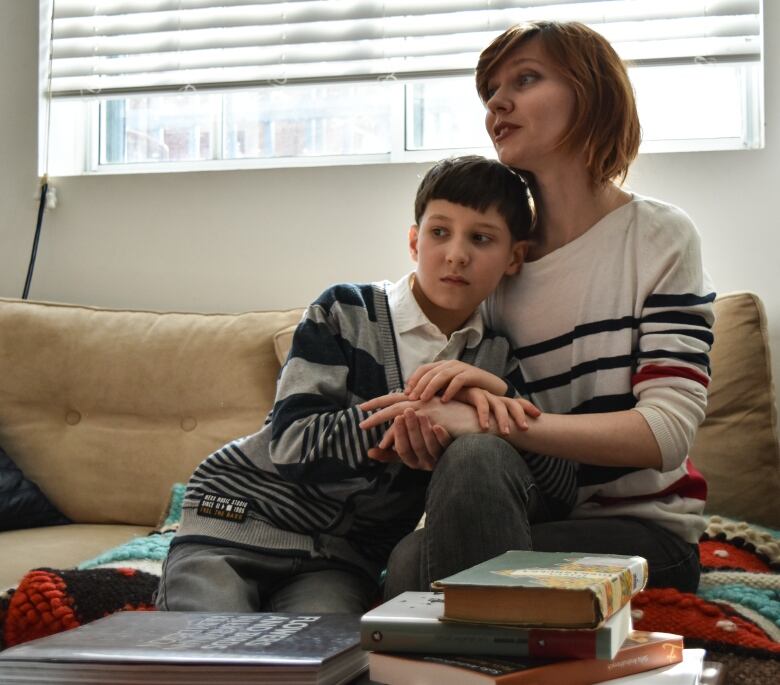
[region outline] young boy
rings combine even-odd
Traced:
[[[405,382],[421,363],[456,358],[483,370],[481,386],[492,394],[515,398],[522,381],[507,340],[485,329],[478,308],[506,274],[515,274],[521,266],[533,222],[524,180],[498,162],[472,156],[441,161],[426,174],[418,189],[409,246],[417,270],[396,283],[342,284],[327,289],[307,310],[294,335],[290,353],[279,378],[274,406],[260,432],[232,442],[207,458],[193,473],[185,497],[181,526],[164,567],[156,605],[162,610],[364,612],[377,597],[379,577],[394,546],[417,525],[424,508],[429,471],[368,459],[367,451],[378,444],[388,426],[362,431],[357,425],[371,413],[358,408],[367,399],[403,390]]]

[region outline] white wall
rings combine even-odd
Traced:
[[[408,267],[404,238],[412,213],[412,196],[424,165],[376,165],[292,170],[248,171],[57,178],[60,205],[47,214],[30,298],[122,307],[211,311],[290,307],[305,304],[330,282],[400,276]],[[759,293],[767,306],[777,377],[780,372],[780,282],[777,263],[780,253],[780,220],[772,203],[780,189],[780,2],[765,2],[766,90],[766,148],[761,151],[642,155],[629,180],[633,189],[678,204],[692,216],[704,236],[705,262],[720,292],[745,288]],[[17,297],[22,292],[35,222],[36,146],[37,3],[33,0],[0,0],[0,243],[0,296]]]

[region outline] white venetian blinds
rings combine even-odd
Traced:
[[[397,78],[471,73],[479,53],[493,37],[510,25],[532,19],[577,20],[588,24],[608,37],[623,58],[638,63],[668,62],[677,63],[699,60],[759,60],[761,47],[761,0],[528,0],[522,3],[505,0],[290,0],[41,0],[42,35],[51,35],[51,89],[54,96],[122,93],[234,86],[358,79]]]

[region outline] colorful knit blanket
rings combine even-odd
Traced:
[[[659,630],[684,635],[686,647],[704,647],[707,651],[707,659],[722,662],[726,665],[726,682],[730,685],[780,685],[780,532],[712,516],[699,544],[703,572],[698,592],[694,595],[667,588],[646,590],[631,601],[635,627],[642,630]]]
[[[631,601],[635,627],[642,630],[657,630],[684,635],[686,647],[704,647],[708,658],[726,663],[728,685],[780,685],[780,532],[712,516],[699,544],[703,573],[697,594],[682,593],[670,588],[646,589]],[[184,486],[178,485],[173,488],[169,510],[161,526],[146,538],[138,538],[104,553],[71,570],[37,569],[27,573],[16,589],[0,595],[0,634],[3,646],[8,646],[77,626],[118,610],[153,610],[153,598],[166,554],[180,517]]]

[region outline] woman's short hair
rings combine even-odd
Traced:
[[[513,26],[499,36],[481,53],[476,70],[477,90],[483,102],[489,101],[488,83],[498,66],[520,45],[538,37],[545,52],[573,90],[575,97],[575,113],[571,128],[560,143],[563,148],[574,150],[585,148],[586,164],[594,186],[601,186],[613,180],[624,181],[630,165],[638,151],[641,135],[634,94],[625,66],[608,41],[597,32],[578,22],[536,21]]]

